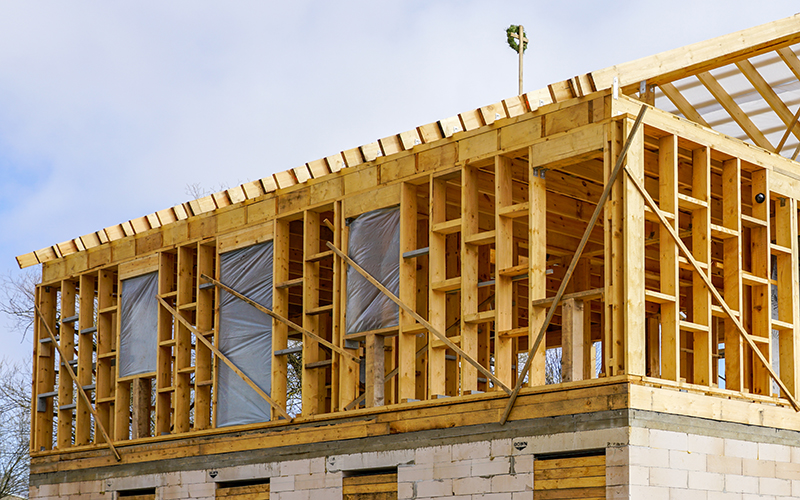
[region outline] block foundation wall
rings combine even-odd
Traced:
[[[342,483],[345,476],[367,470],[397,468],[397,499],[425,499],[432,498],[517,500],[534,498],[535,459],[579,451],[598,451],[606,453],[606,499],[675,499],[732,500],[800,498],[800,433],[752,425],[736,424],[636,410],[627,410],[523,421],[503,426],[473,426],[395,436],[342,441],[322,446],[299,446],[282,450],[278,461],[273,450],[207,456],[191,460],[172,459],[152,463],[32,476],[30,499],[115,500],[131,490],[155,488],[155,499],[214,499],[219,485],[233,481],[269,479],[272,500],[337,500],[343,497]]]

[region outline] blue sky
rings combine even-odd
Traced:
[[[573,76],[792,15],[799,9],[796,2],[702,1],[645,2],[457,1],[358,2],[194,1],[45,2],[26,0],[3,0],[0,9],[0,274],[19,273],[13,257],[189,200],[185,186],[195,183],[209,189],[249,181],[517,94],[517,57],[505,43],[507,25],[523,23],[532,42],[525,59],[525,89],[531,91]],[[0,316],[0,356],[27,361],[31,347]]]

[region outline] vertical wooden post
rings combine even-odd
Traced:
[[[591,330],[592,318],[592,301],[584,301],[583,306],[583,322],[581,326],[583,333],[582,360],[581,358],[582,369],[581,367],[582,379],[588,379],[595,378],[595,373],[596,359]],[[582,291],[591,289],[591,267],[589,258],[581,258],[577,264],[572,278],[574,285],[576,291]]]
[[[97,328],[97,361],[95,397],[96,409],[100,422],[95,424],[95,443],[103,443],[105,440],[99,428],[100,424],[109,431],[113,431],[113,413],[112,409],[113,373],[111,362],[112,358],[115,354],[116,347],[113,342],[115,335],[115,318],[118,310],[114,288],[117,276],[110,270],[101,270],[98,276],[97,305],[98,309]]]
[[[622,351],[624,355],[623,373],[634,375],[644,375],[646,371],[645,352],[645,302],[644,298],[645,282],[644,233],[644,199],[629,176],[623,176],[625,189],[624,196],[624,238],[624,329]],[[638,127],[625,159],[626,167],[630,175],[635,176],[640,182],[644,183],[644,127]],[[628,118],[625,122],[625,138],[630,134],[634,121]]]
[[[92,372],[94,335],[93,331],[94,321],[95,275],[81,275],[79,286],[80,292],[78,325],[79,330],[78,343],[78,363],[76,372],[78,384],[83,387],[91,386],[93,377]],[[76,420],[75,427],[75,445],[81,445],[91,443],[91,410],[83,398],[77,398]]]
[[[360,363],[341,357],[339,375],[339,394],[340,408],[344,408],[358,397],[358,389],[360,374]],[[345,334],[346,287],[347,283],[346,274],[347,265],[341,258],[334,258],[333,262],[334,268],[334,277],[340,290],[338,302],[334,302],[335,318],[339,318],[338,325],[334,325],[334,333],[338,330],[342,347],[346,347]],[[348,249],[348,231],[344,224],[344,219],[342,201],[334,203],[334,245],[341,249]],[[355,353],[355,349],[349,351]]]
[[[36,359],[36,379],[35,394],[53,392],[55,383],[55,366],[56,349],[48,341],[42,342],[42,340],[50,338],[45,327],[42,323],[49,325],[51,330],[55,332],[56,313],[57,287],[51,285],[37,286],[37,302],[44,318],[35,318],[35,331],[34,340],[37,354]],[[35,416],[34,451],[42,451],[52,449],[54,405],[52,397],[42,398],[42,407],[38,406],[39,400],[33,401]]]
[[[529,168],[529,220],[528,229],[529,239],[528,243],[529,249],[528,271],[529,281],[529,304],[534,300],[546,297],[547,278],[546,273],[547,258],[546,243],[546,183],[543,169]],[[546,381],[545,364],[546,338],[540,344],[531,361],[527,385],[532,386],[544,385]],[[546,318],[547,312],[546,307],[529,305],[528,343],[533,343]],[[529,151],[529,161],[533,161],[532,147]]]
[[[191,331],[183,324],[176,322],[175,328],[176,336],[173,380],[175,385],[174,408],[174,433],[186,433],[190,427],[190,395],[191,345]],[[188,322],[193,323],[191,305],[193,301],[193,293],[196,281],[194,274],[195,264],[195,245],[178,248],[178,255],[177,310]]]
[[[660,304],[661,330],[661,377],[668,380],[678,381],[680,377],[680,293],[679,282],[678,249],[670,235],[668,229],[659,225],[660,290],[661,293],[672,298]],[[674,229],[679,230],[678,191],[678,145],[676,136],[670,135],[659,139],[659,207],[667,216]]]
[[[621,337],[624,326],[624,307],[623,302],[624,276],[623,203],[623,182],[615,182],[612,186],[609,198],[604,208],[605,267],[605,305],[604,338],[603,343],[605,372],[608,377],[622,373],[624,364],[624,345]],[[621,122],[615,121],[606,126],[606,144],[604,150],[604,178],[609,179],[618,156],[623,146],[624,135]]]
[[[416,274],[417,262],[415,258],[407,259],[403,258],[403,253],[417,249],[417,215],[418,207],[416,186],[407,183],[402,185],[401,190],[400,238],[399,297],[401,301],[412,306],[416,304],[417,298],[416,288],[417,278]],[[403,402],[416,397],[415,369],[416,355],[416,333],[406,333],[406,330],[414,326],[416,321],[407,314],[404,310],[400,309],[399,316],[399,334],[397,343],[398,349],[397,355],[398,363],[398,401]]]
[[[768,184],[768,169],[760,169],[752,172],[752,204],[753,218],[763,222],[764,224],[751,228],[751,271],[754,276],[763,280],[764,284],[755,284],[751,285],[752,301],[752,336],[761,338],[758,345],[767,360],[771,363],[771,328],[772,324],[771,289],[769,282],[771,275],[771,259],[769,227],[770,223],[769,207],[770,199]],[[772,383],[769,373],[753,354],[753,392],[759,394],[772,395]],[[766,199],[760,203],[754,198],[759,194],[763,194]]]
[[[157,353],[156,392],[156,416],[155,435],[169,434],[172,430],[173,344],[168,341],[173,340],[173,319],[170,313],[159,307],[157,315],[158,327],[158,337],[159,345]],[[158,291],[159,295],[167,295],[175,290],[175,271],[176,259],[173,253],[161,253],[159,259]],[[129,405],[130,393],[127,394],[125,406]],[[127,415],[124,424],[118,424],[125,426],[127,433]],[[120,409],[117,407],[117,415],[120,415]],[[174,301],[174,298],[170,298],[166,301]]]
[[[795,398],[800,398],[800,362],[797,358],[800,354],[800,320],[798,316],[798,307],[800,307],[800,291],[798,287],[799,274],[798,269],[798,230],[797,201],[792,198],[781,198],[776,201],[776,245],[782,250],[777,256],[778,306],[779,321],[792,325],[792,329],[782,328],[779,333],[780,373],[780,378]]]
[[[435,230],[435,225],[446,221],[446,180],[433,178],[431,182],[430,211],[429,217],[431,228],[429,246],[429,322],[440,332],[446,332],[446,296],[445,292],[436,288],[435,284],[442,282],[446,279],[446,235]],[[433,347],[433,334],[427,333],[428,341],[429,397],[434,398],[446,394],[445,379],[445,349]]]
[[[319,292],[318,288],[319,276],[319,262],[306,262],[307,257],[319,252],[319,244],[320,220],[318,212],[305,211],[303,242],[303,264],[304,268],[303,281],[303,328],[319,335],[319,316],[308,313],[319,306]],[[320,408],[318,395],[320,390],[319,375],[315,368],[307,369],[307,365],[320,360],[319,342],[306,336],[303,340],[302,401],[303,408],[302,412],[304,416],[314,415],[320,412]]]
[[[723,227],[735,231],[737,236],[723,240],[723,260],[724,276],[723,295],[728,306],[735,312],[740,314],[740,321],[743,321],[742,314],[742,283],[741,279],[742,261],[741,251],[742,247],[741,202],[741,166],[739,158],[723,162],[722,183],[722,192],[727,195],[722,198],[723,214]],[[743,361],[743,341],[733,320],[725,319],[725,364],[726,388],[735,391],[742,391],[744,382]]]
[[[384,405],[384,374],[385,370],[384,345],[384,337],[380,335],[366,334],[366,407],[375,407]]]
[[[501,215],[502,209],[513,205],[511,160],[503,156],[495,156],[495,229],[496,233],[495,246],[495,373],[499,380],[509,386],[513,386],[511,366],[517,363],[513,359],[513,341],[511,337],[504,336],[500,333],[513,329],[514,289],[511,276],[503,273],[503,270],[513,267],[514,263],[515,246],[513,239],[513,229],[514,219]]]
[[[289,287],[278,287],[289,279],[289,221],[277,218],[274,224],[273,251],[273,311],[285,318],[289,316]],[[287,356],[276,356],[275,352],[288,348],[288,327],[284,322],[272,319],[272,356],[271,397],[287,412],[287,379],[288,367]],[[272,412],[272,419],[277,418],[277,413],[273,407]]]
[[[710,208],[711,204],[710,178],[711,174],[710,151],[708,147],[693,150],[693,156],[692,197],[706,204],[692,208],[692,253],[696,260],[706,266],[706,272],[710,274],[711,264]],[[693,352],[694,356],[693,383],[701,385],[711,385],[714,380],[711,375],[713,371],[711,327],[712,328],[711,294],[702,278],[697,273],[693,273],[693,291],[692,295],[693,305],[693,323],[704,327],[693,332]]]
[[[73,402],[74,390],[72,379],[66,375],[67,371],[63,366],[73,360],[75,344],[75,329],[73,321],[64,322],[65,318],[75,315],[76,285],[74,281],[66,280],[61,282],[61,326],[59,332],[59,343],[66,358],[60,360],[60,373],[64,375],[59,377],[58,392],[59,407],[69,405]],[[63,449],[72,446],[73,418],[73,412],[71,408],[63,410],[59,408],[58,414],[56,447]]]
[[[584,380],[584,301],[574,299],[568,299],[562,302],[562,381],[567,382]]]
[[[478,359],[478,324],[471,322],[467,322],[465,318],[478,312],[478,246],[467,243],[469,237],[479,232],[478,211],[478,188],[477,169],[468,165],[463,167],[462,174],[461,205],[462,216],[461,221],[461,316],[460,320],[461,328],[461,348],[474,359]],[[477,390],[477,371],[474,366],[461,362],[461,394],[469,394]]]
[[[151,378],[136,378],[131,382],[132,418],[131,438],[136,439],[150,436],[150,415],[151,393]]]
[[[195,373],[195,408],[194,429],[200,430],[209,428],[211,416],[212,360],[211,350],[202,342],[196,342]],[[197,329],[205,335],[213,334],[213,322],[214,318],[213,307],[214,287],[200,288],[205,283],[200,279],[200,275],[216,276],[214,272],[215,248],[212,244],[198,244],[196,285],[197,289],[197,304],[196,321]]]

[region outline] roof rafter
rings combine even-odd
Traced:
[[[736,63],[736,65],[742,73],[751,83],[775,113],[784,123],[788,127],[792,129],[792,133],[800,140],[800,132],[793,114],[785,103],[779,97],[749,60],[743,60]]]
[[[702,72],[696,75],[701,82],[713,96],[754,143],[758,146],[772,152],[774,148],[764,135],[735,101],[711,74],[707,72]]]
[[[710,126],[704,118],[700,114],[672,83],[665,83],[658,86],[664,94],[677,108],[686,118],[696,122],[697,123],[710,128]]]

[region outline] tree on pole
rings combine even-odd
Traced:
[[[523,53],[527,48],[528,40],[525,36],[523,25],[511,25],[506,29],[508,45],[515,51],[518,52],[519,60],[519,95],[523,95]]]

